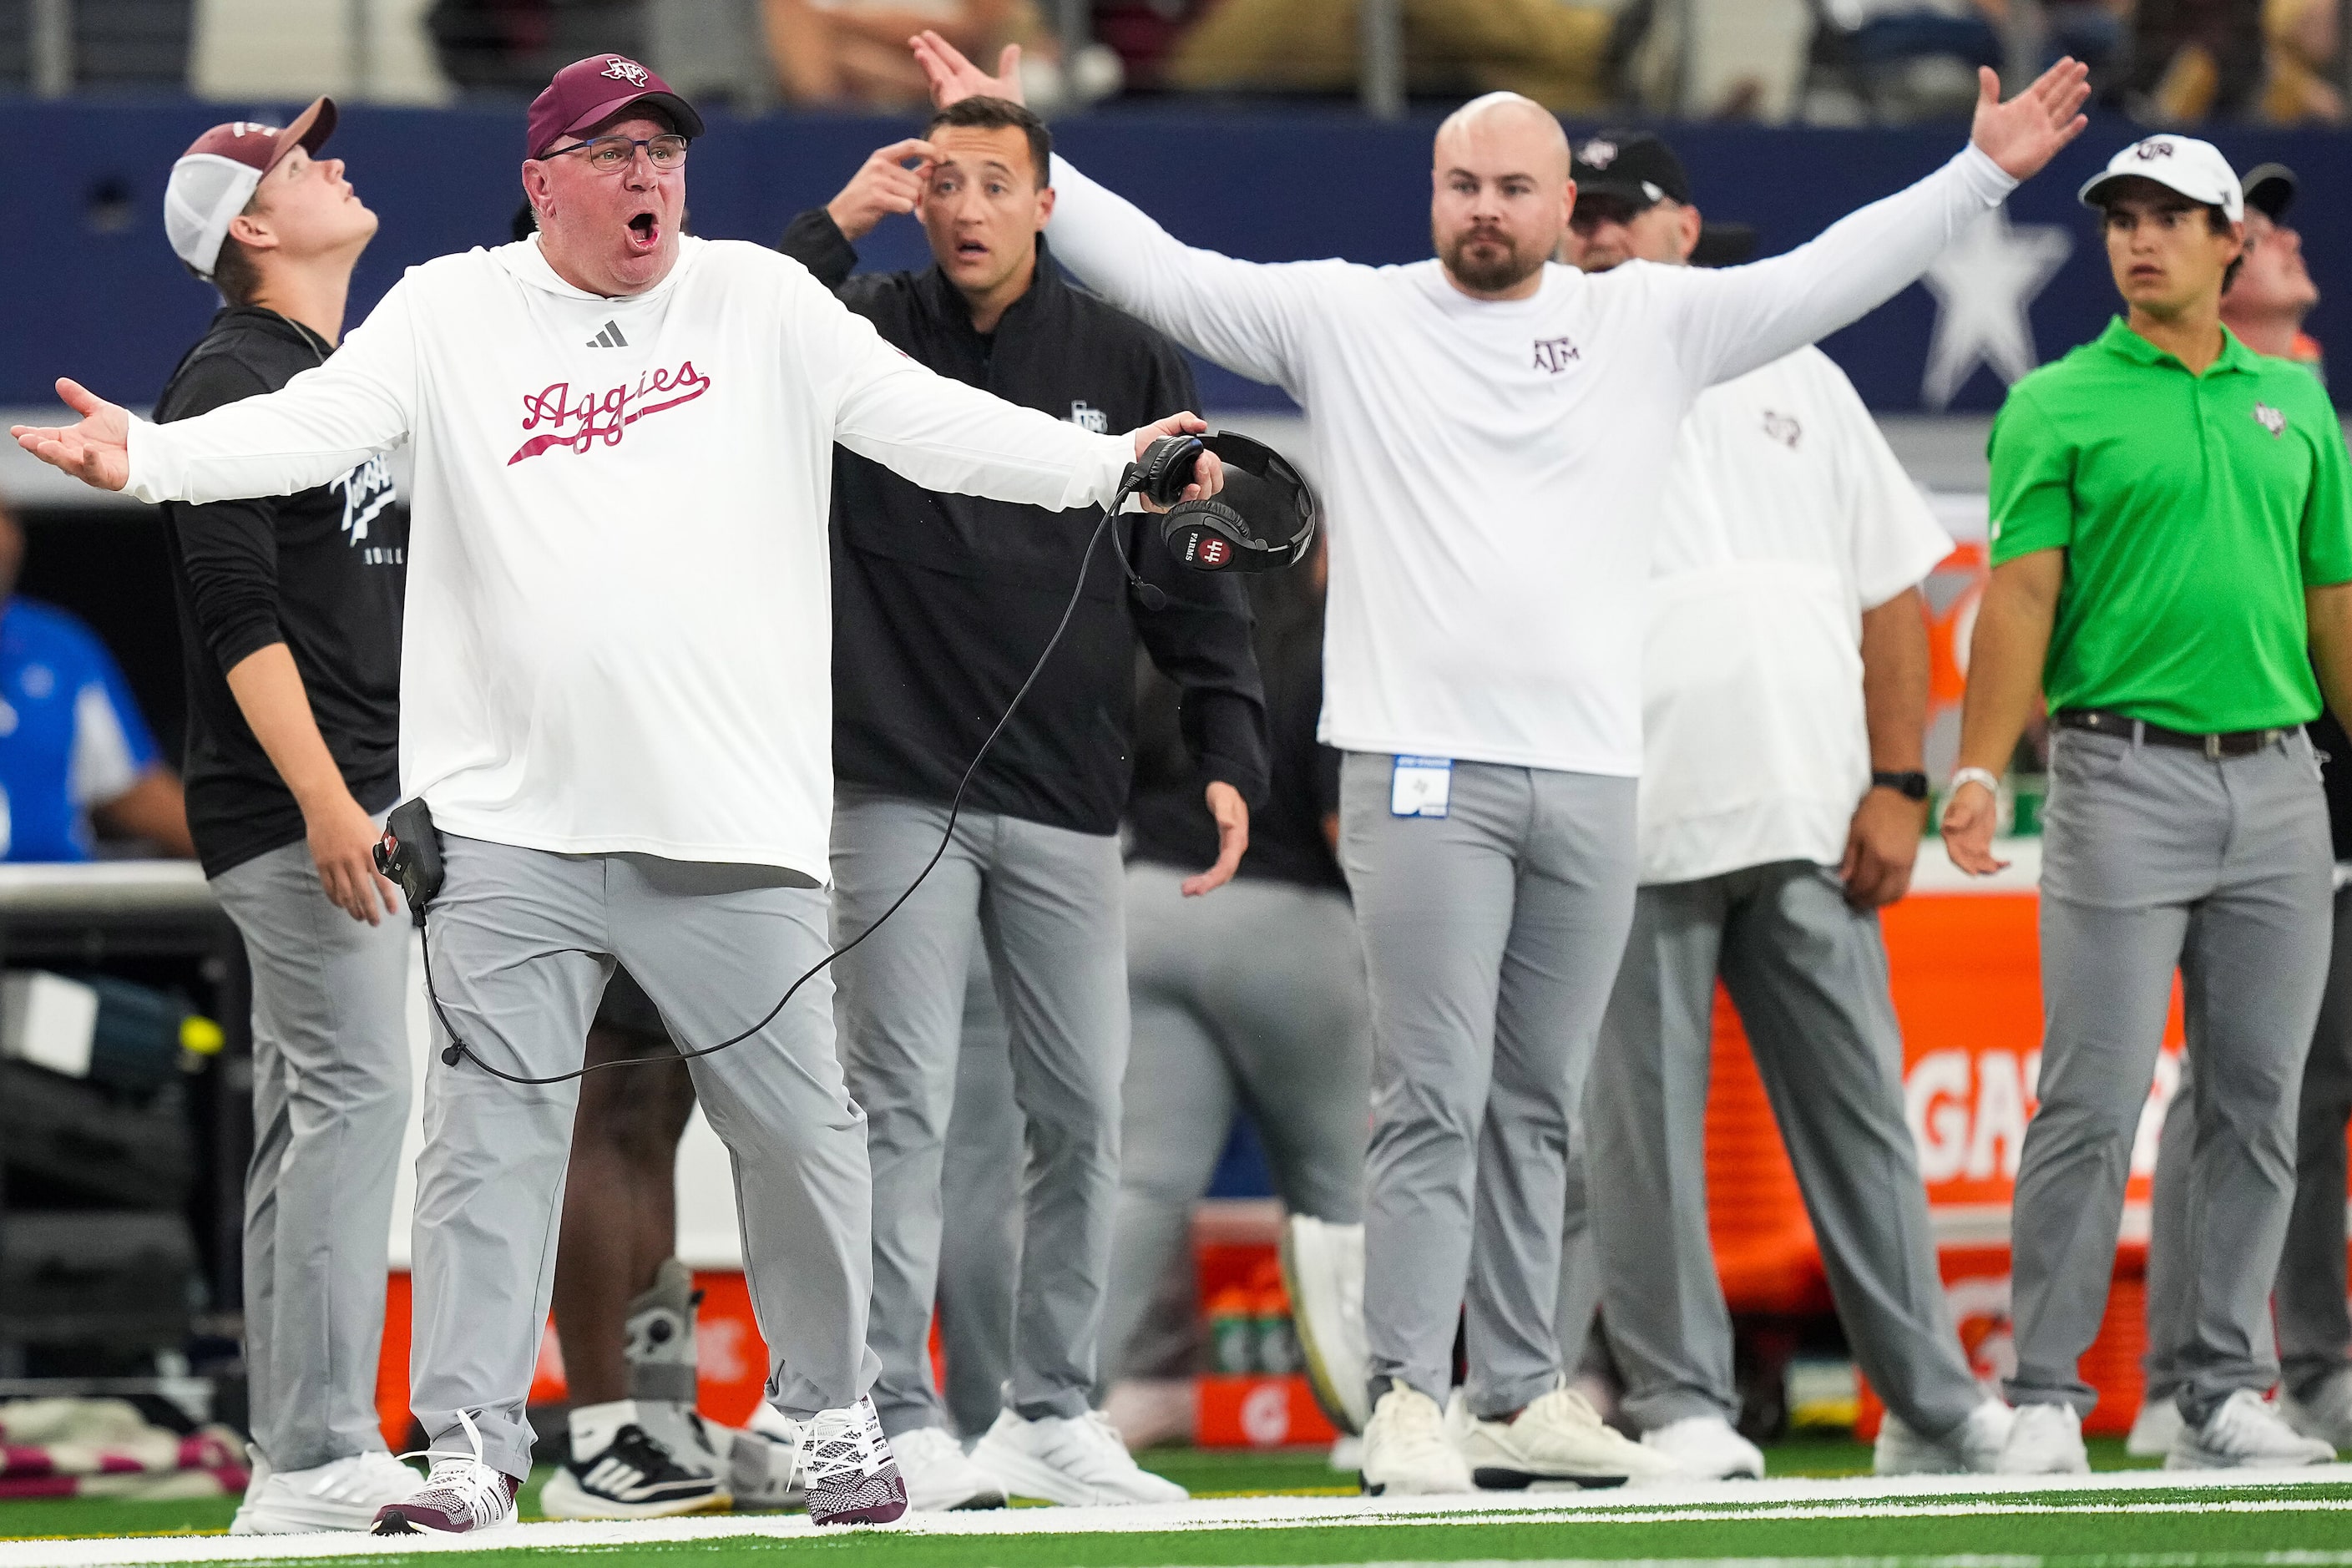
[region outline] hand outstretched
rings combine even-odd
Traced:
[[[1979,68],[1979,96],[1974,112],[1970,140],[2016,180],[2031,178],[2088,125],[2080,110],[2089,96],[2088,68],[2068,57],[2058,61],[2021,93],[2005,103],[2000,101],[1999,77],[1989,68]]]
[[[129,469],[127,446],[129,417],[126,409],[99,398],[73,380],[60,378],[55,384],[61,400],[82,417],[78,425],[68,427],[11,426],[10,434],[26,452],[101,490],[120,491],[127,485]]]
[[[1024,103],[1019,71],[1021,50],[1017,44],[1005,45],[1000,55],[997,76],[987,76],[937,31],[928,30],[910,38],[909,46],[929,83],[934,106],[941,110],[967,97],[984,96],[1002,99],[1018,104]]]

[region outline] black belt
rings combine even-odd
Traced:
[[[2287,729],[2276,728],[2203,734],[2179,731],[2110,710],[2063,710],[2053,716],[2059,727],[2140,740],[2146,743],[2197,751],[2212,759],[2251,755],[2284,740],[2291,731]]]

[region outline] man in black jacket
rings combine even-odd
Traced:
[[[1221,835],[1219,861],[1188,886],[1202,893],[1229,879],[1247,843],[1247,805],[1266,782],[1265,723],[1245,601],[1235,584],[1181,569],[1140,514],[1116,519],[1120,548],[1151,586],[1132,597],[1112,551],[1097,550],[1066,636],[971,784],[946,858],[897,917],[837,963],[837,1020],[851,1090],[867,1114],[875,1192],[875,1296],[869,1335],[884,1368],[873,1395],[917,1509],[989,1506],[1013,1493],[1069,1504],[1173,1500],[1182,1489],[1139,1470],[1091,1405],[1118,1182],[1119,1094],[1129,1036],[1119,818],[1128,794],[1136,640],[1184,690],[1185,726]],[[959,780],[1062,618],[1097,519],[925,491],[845,452],[837,457],[835,496],[835,942],[860,938],[914,879],[939,842]],[[935,116],[925,139],[881,149],[832,204],[794,219],[783,246],[898,347],[933,370],[1097,430],[1131,428],[1150,410],[1191,405],[1194,389],[1177,349],[1154,331],[1066,284],[1045,259],[1050,135],[1033,113],[1002,100],[971,99]],[[946,1428],[926,1349],[940,1247],[940,1176],[973,940],[984,941],[1010,1029],[1015,1094],[1025,1118],[1028,1157],[1020,1286],[1006,1406],[968,1460]],[[891,211],[918,213],[937,263],[920,272],[850,278],[855,241]]]
[[[417,1478],[385,1452],[373,1404],[395,1171],[411,1100],[406,1020],[407,926],[370,855],[397,789],[397,699],[408,519],[383,458],[369,458],[329,484],[286,498],[165,507],[189,691],[184,787],[190,831],[211,886],[243,935],[252,973],[255,1150],[247,1181],[243,1269],[255,1477],[231,1531],[254,1534],[370,1527],[377,1508],[414,1491]],[[166,232],[182,262],[219,291],[226,306],[174,371],[155,412],[166,423],[276,390],[335,351],[352,270],[377,225],[332,161],[315,157],[335,126],[334,104],[321,98],[284,130],[238,121],[211,129],[175,163],[165,195]]]

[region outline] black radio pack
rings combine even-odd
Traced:
[[[439,837],[425,802],[420,797],[400,804],[388,815],[383,834],[373,851],[378,871],[402,889],[416,928],[424,928],[428,906],[442,886],[444,870]]]

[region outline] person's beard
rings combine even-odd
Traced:
[[[1440,245],[1440,257],[1448,272],[1465,287],[1482,293],[1500,293],[1528,279],[1545,265],[1548,256],[1523,254],[1511,236],[1497,228],[1479,225],[1460,233],[1450,245]],[[1474,256],[1470,247],[1475,243],[1493,247],[1482,256]]]

